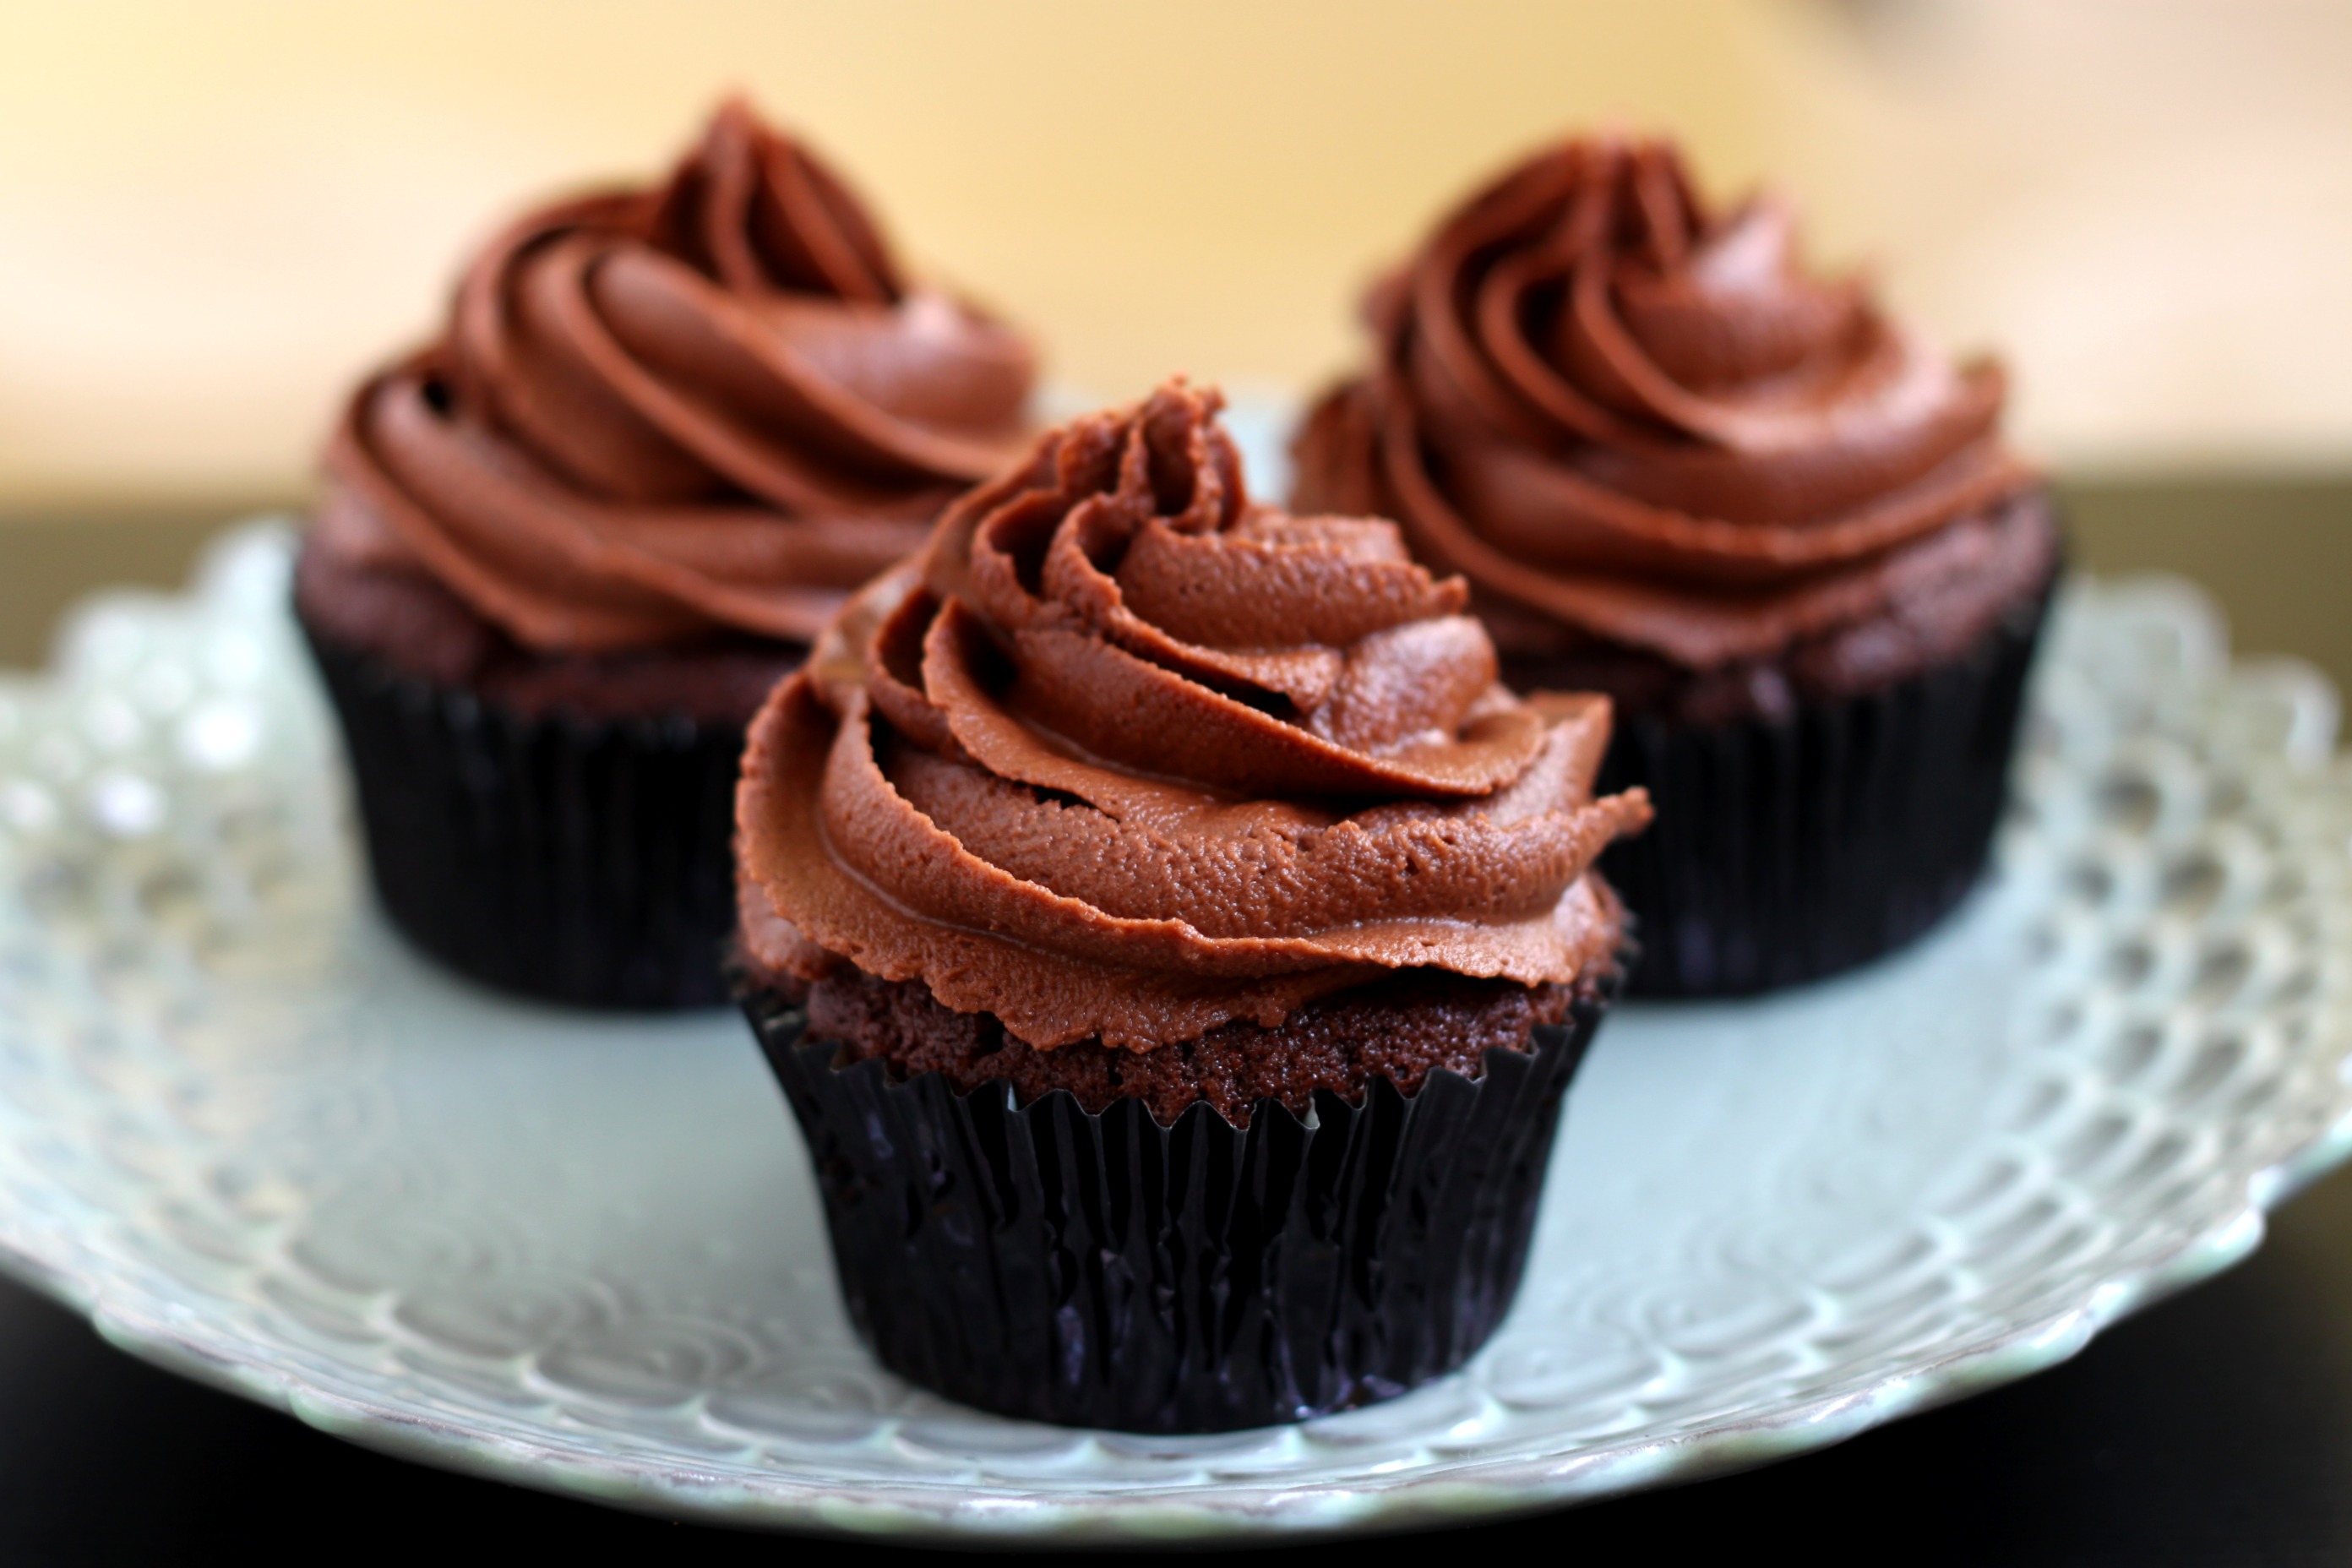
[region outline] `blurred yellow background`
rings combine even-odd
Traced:
[[[2017,426],[2031,446],[2075,467],[2352,466],[2352,5],[2340,0],[1658,0],[1561,3],[1187,0],[1187,4],[758,0],[416,0],[369,7],[304,0],[81,0],[61,6],[9,0],[0,16],[0,502],[15,509],[163,494],[295,495],[338,396],[360,370],[431,328],[457,262],[502,213],[557,188],[666,166],[720,91],[740,86],[848,173],[913,260],[1034,330],[1057,383],[1123,398],[1176,368],[1254,389],[1302,388],[1355,355],[1354,297],[1443,205],[1532,142],[1608,122],[1682,135],[1709,191],[1730,195],[1766,175],[1799,198],[1823,260],[1869,263],[1897,300],[1955,347],[1998,346],[2018,372]]]

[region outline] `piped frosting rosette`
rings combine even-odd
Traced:
[[[892,982],[919,978],[950,1009],[994,1014],[1015,1037],[1043,1049],[1089,1038],[1139,1050],[1192,1039],[1234,1018],[1272,1028],[1300,1005],[1393,970],[1421,966],[1534,985],[1591,976],[1612,963],[1623,920],[1591,865],[1607,843],[1649,819],[1641,792],[1595,800],[1591,787],[1611,731],[1605,698],[1517,698],[1496,683],[1494,647],[1465,610],[1467,586],[1413,564],[1387,521],[1291,515],[1250,503],[1215,395],[1174,383],[1138,406],[1079,419],[1042,437],[1027,462],[951,507],[923,553],[860,593],[754,723],[738,803],[743,936],[754,963],[814,980],[840,959]]]
[[[420,566],[528,647],[590,653],[666,643],[724,629],[806,642],[856,585],[920,545],[945,501],[1018,455],[1034,360],[1020,337],[954,299],[909,285],[860,202],[806,149],[730,102],[664,185],[590,195],[535,211],[501,234],[467,269],[440,340],[360,387],[331,446],[320,542],[361,559]]]
[[[1444,218],[1422,250],[1367,301],[1381,355],[1372,374],[1338,388],[1316,407],[1299,442],[1299,506],[1381,512],[1402,520],[1420,557],[1469,575],[1505,638],[1548,622],[1701,669],[1760,658],[1893,612],[1982,622],[2050,569],[2055,537],[2042,509],[2003,506],[2037,480],[1998,436],[2006,380],[1993,363],[1955,365],[1881,312],[1856,279],[1820,280],[1799,266],[1790,210],[1767,196],[1722,213],[1704,206],[1670,146],[1572,140],[1527,160]]]

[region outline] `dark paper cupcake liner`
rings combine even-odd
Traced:
[[[1641,784],[1651,792],[1658,815],[1645,834],[1611,846],[1600,865],[1635,916],[1641,952],[1629,985],[1633,994],[1658,996],[1742,995],[1823,977],[1877,958],[1924,933],[1958,903],[1980,877],[2002,808],[2026,680],[2049,601],[2047,592],[2015,608],[1962,658],[1874,693],[1803,704],[1790,719],[1699,727],[1634,713],[1623,719],[1597,787],[1604,793]]]
[[[1210,1432],[1290,1422],[1391,1398],[1459,1366],[1491,1335],[1517,1290],[1564,1092],[1597,1026],[1606,998],[1579,1000],[1565,1025],[1538,1027],[1531,1051],[1488,1050],[1477,1079],[1436,1069],[1411,1097],[1376,1079],[1357,1105],[1320,1089],[1303,1121],[1273,1099],[1258,1101],[1244,1130],[1198,1102],[1163,1128],[1134,1100],[1090,1115],[1064,1089],[1020,1104],[1002,1081],[960,1095],[936,1072],[896,1079],[881,1059],[845,1061],[835,1044],[805,1039],[806,1014],[773,990],[747,986],[741,1001],[802,1126],[818,1178],[842,1289],[856,1329],[885,1366],[959,1402],[1016,1417],[1141,1433]]]
[[[346,738],[373,885],[394,924],[417,947],[457,972],[502,990],[587,1007],[659,1009],[719,1005],[729,994],[721,960],[734,923],[731,848],[734,785],[746,734],[740,726],[699,725],[684,718],[593,721],[568,714],[529,715],[416,679],[310,633],[310,644]]]

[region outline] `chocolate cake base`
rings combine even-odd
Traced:
[[[1024,1102],[1054,1089],[1067,1090],[1091,1114],[1120,1098],[1137,1099],[1165,1126],[1199,1100],[1238,1126],[1247,1126],[1256,1102],[1270,1099],[1303,1117],[1318,1089],[1354,1100],[1377,1078],[1411,1096],[1433,1068],[1477,1077],[1488,1049],[1528,1051],[1537,1026],[1564,1022],[1575,994],[1569,986],[1529,987],[1433,971],[1410,971],[1301,1008],[1276,1030],[1235,1021],[1194,1040],[1140,1053],[1087,1041],[1040,1051],[1010,1036],[992,1015],[957,1013],[939,1004],[923,984],[885,982],[845,964],[812,984],[775,976],[763,982],[806,1006],[812,1037],[837,1042],[853,1059],[881,1058],[897,1078],[938,1071],[961,1093],[1003,1079]]]
[[[298,572],[296,609],[345,735],[373,887],[395,928],[433,959],[482,984],[546,1000],[597,1008],[662,1009],[717,1005],[728,998],[721,958],[733,926],[733,792],[749,718],[768,688],[798,663],[799,650],[774,644],[591,659],[539,658],[514,647],[436,586],[401,573],[322,583],[310,551]]]
[[[1411,984],[1314,1005],[1275,1032],[1248,1027],[1151,1075],[1142,1095],[1105,1079],[1103,1060],[1006,1042],[992,1018],[958,1034],[940,1029],[923,986],[867,981],[825,992],[742,980],[738,994],[803,1130],[816,1173],[845,1303],[860,1336],[892,1371],[961,1402],[1015,1417],[1156,1434],[1218,1431],[1304,1419],[1392,1397],[1459,1366],[1492,1334],[1518,1288],[1563,1095],[1615,986],[1613,978],[1511,1004],[1495,993],[1451,997],[1461,1039],[1419,1013],[1448,1008],[1445,984],[1417,993]],[[1253,1072],[1238,1065],[1276,1055],[1286,1036],[1319,1065]],[[1230,1118],[1216,1101],[1276,1083]],[[1411,1092],[1384,1073],[1418,1074]],[[1163,1122],[1152,1103],[1182,1105]]]
[[[733,633],[717,633],[689,643],[591,655],[551,654],[526,648],[430,576],[402,567],[356,563],[308,544],[297,557],[294,605],[311,639],[370,657],[391,671],[434,688],[465,693],[488,705],[533,719],[562,712],[587,721],[684,718],[700,725],[745,731],[772,688],[803,662],[803,647]]]
[[[2028,675],[2053,589],[2048,581],[2004,612],[1959,655],[1883,687],[1844,692],[1801,684],[1760,703],[1752,684],[1727,717],[1701,718],[1689,701],[1644,701],[1639,689],[1628,694],[1596,791],[1646,787],[1658,813],[1645,834],[1612,844],[1598,864],[1635,917],[1640,952],[1628,990],[1644,997],[1749,994],[1828,976],[1880,957],[1923,934],[1958,904],[1981,876],[2002,808]],[[1560,672],[1520,669],[1515,676],[1539,684]]]

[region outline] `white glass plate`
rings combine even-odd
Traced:
[[[397,944],[368,906],[331,729],[284,609],[289,535],[265,526],[226,542],[187,598],[113,596],[77,617],[52,673],[0,686],[0,1258],[135,1352],[389,1451],[613,1503],[746,1523],[934,1537],[1150,1539],[1343,1531],[1522,1510],[1790,1455],[2063,1358],[2123,1312],[2242,1257],[2261,1237],[2263,1208],[2347,1152],[2352,946],[2352,776],[2333,760],[2334,697],[2309,671],[2230,665],[2212,611],[2180,585],[2074,586],[2058,615],[1997,878],[1930,940],[1861,974],[1757,1004],[1619,1008],[1572,1093],[1528,1280],[1505,1328],[1465,1372],[1389,1405],[1296,1427],[1181,1440],[1018,1425],[944,1404],[877,1370],[845,1323],[797,1135],[743,1025],[725,1013],[656,1022],[574,1016],[498,999],[435,973]]]

